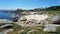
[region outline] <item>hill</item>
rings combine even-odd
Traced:
[[[60,11],[60,6],[52,6],[44,9],[48,10],[46,11]]]

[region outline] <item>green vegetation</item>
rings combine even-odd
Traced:
[[[60,11],[47,11],[49,16],[54,16],[52,15],[60,14]]]
[[[30,12],[34,12],[38,11],[36,12],[45,11],[51,12],[49,11],[53,12],[56,11],[54,12],[60,11],[60,6],[49,6],[51,7],[39,8],[32,9],[26,10],[21,9],[13,10],[5,10],[5,12],[9,12],[14,13],[12,12],[19,14],[17,13],[28,11],[26,12],[32,11]]]
[[[10,34],[18,34],[18,30],[19,31],[24,30],[23,32],[19,33],[20,34],[25,34],[29,31],[33,29],[35,29],[39,31],[40,32],[32,32],[29,34],[60,34],[60,27],[57,27],[57,32],[55,33],[51,33],[45,32],[43,31],[44,27],[44,26],[35,27],[31,27],[23,28],[15,23],[16,22],[11,23],[14,24],[14,27],[11,28],[15,30],[12,32],[7,33]],[[14,13],[19,14],[21,13],[19,12],[30,11],[38,11],[36,12],[42,11],[40,12],[44,11],[48,12],[48,15],[51,16],[58,14],[60,14],[60,6],[50,6],[52,7],[43,8],[39,8],[27,10],[18,9],[15,11],[14,12]],[[6,29],[0,29],[0,32],[4,30]],[[12,12],[12,11],[11,10],[11,12]]]
[[[53,6],[45,8],[47,11],[60,11],[60,6]]]
[[[18,30],[19,31],[24,30],[23,32],[19,33],[20,34],[26,34],[28,31],[33,30],[37,30],[37,32],[32,32],[29,34],[60,34],[60,27],[57,27],[57,32],[55,33],[51,33],[45,32],[42,30],[46,27],[45,26],[41,26],[35,27],[30,27],[22,28],[22,27],[18,25],[14,22],[15,23],[11,23],[14,24],[14,27],[10,28],[15,30],[12,32],[6,33],[9,34],[18,34]],[[6,29],[0,29],[0,32],[4,30]]]

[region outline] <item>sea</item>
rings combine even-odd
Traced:
[[[0,11],[0,19],[5,19],[12,20],[13,19],[12,16],[14,13],[4,12],[5,11]]]

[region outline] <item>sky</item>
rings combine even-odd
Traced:
[[[51,6],[55,6],[59,5],[60,7],[60,0],[0,0],[0,9],[7,9],[5,10],[14,9],[12,10],[20,8],[21,9],[30,9],[39,8],[43,8]]]

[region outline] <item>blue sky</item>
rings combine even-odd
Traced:
[[[52,6],[60,5],[60,0],[0,0],[0,9],[9,9],[7,10],[12,9],[18,9],[16,8],[28,9],[39,8]]]

